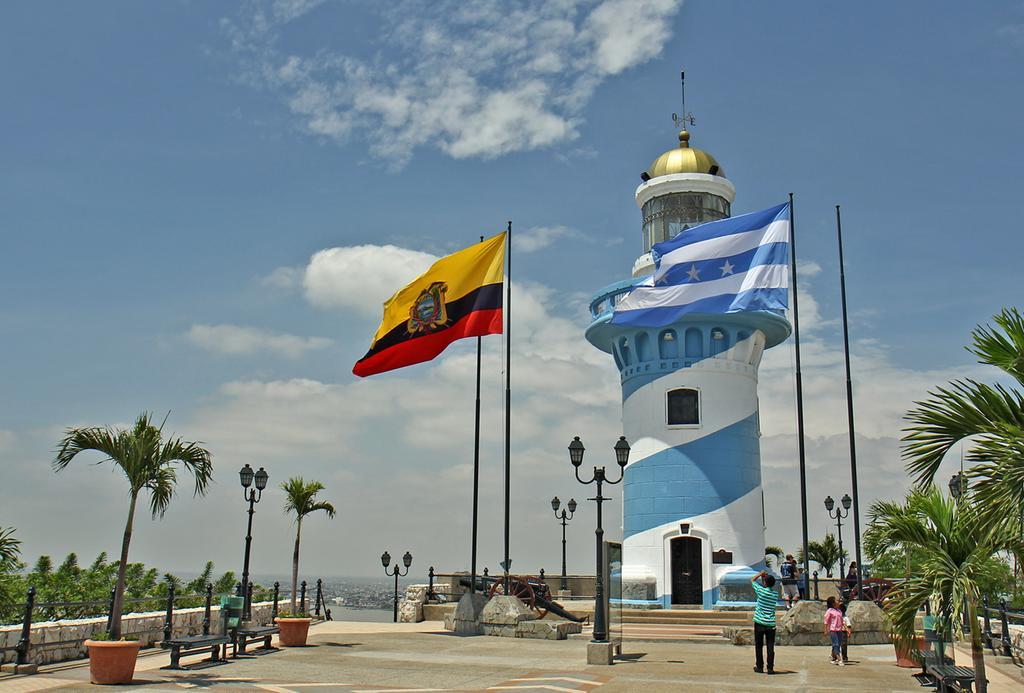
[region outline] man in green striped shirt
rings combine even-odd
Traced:
[[[756,656],[755,672],[761,673],[765,671],[764,666],[763,647],[767,646],[767,674],[774,674],[774,652],[776,629],[775,613],[778,597],[774,589],[775,577],[763,570],[752,579],[751,583],[756,595],[756,605],[753,618]]]

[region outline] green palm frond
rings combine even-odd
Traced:
[[[13,565],[18,561],[21,551],[21,541],[14,536],[15,528],[11,527],[7,528],[0,527],[0,567],[7,565]]]
[[[1024,393],[998,383],[991,385],[968,379],[951,382],[930,392],[928,399],[916,402],[914,407],[906,416],[909,424],[904,430],[902,454],[908,471],[919,486],[926,486],[933,482],[944,457],[956,443],[970,438],[971,447],[966,456],[973,466],[967,473],[972,481],[971,494],[983,510],[981,514],[988,522],[996,522],[1008,515],[1016,517],[1019,532],[1021,523],[1019,509],[1024,503]],[[993,318],[996,326],[978,326],[972,333],[973,343],[967,348],[981,363],[997,367],[1019,383],[1024,385],[1024,318],[1016,308],[1007,308]]]
[[[306,481],[302,476],[290,478],[286,481],[281,483],[280,487],[285,493],[285,513],[295,513],[297,520],[317,511],[324,511],[331,519],[335,516],[336,510],[330,502],[317,500],[318,493],[326,488],[320,481]]]
[[[1007,308],[993,318],[997,325],[1002,328],[1001,332],[989,326],[979,326],[972,332],[973,344],[967,349],[983,363],[997,367],[1015,378],[1018,383],[1024,384],[1024,318],[1016,308]]]
[[[993,455],[1004,456],[1006,443],[1013,439],[1014,434],[1024,430],[1024,397],[1018,392],[1010,390],[999,384],[989,385],[968,380],[954,381],[929,393],[930,399],[917,402],[905,417],[911,424],[905,428],[903,455],[909,472],[918,484],[925,485],[932,483],[943,458],[956,443],[967,438],[977,436],[967,457],[971,462],[980,462],[991,459]]]
[[[177,479],[176,465],[181,464],[194,478],[194,495],[204,495],[212,478],[212,455],[199,443],[182,441],[179,437],[163,442],[162,427],[153,426],[150,413],[142,413],[130,429],[116,430],[109,427],[96,427],[69,429],[59,444],[53,467],[56,472],[65,469],[76,456],[87,451],[99,452],[106,457],[97,463],[112,462],[127,476],[133,497],[145,489],[150,492],[150,506],[154,518],[162,516],[166,511],[175,492]]]

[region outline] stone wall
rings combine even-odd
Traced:
[[[83,658],[88,654],[83,641],[106,630],[107,616],[33,623],[30,635],[29,662],[40,665]],[[162,640],[166,611],[126,614],[122,620],[122,635],[136,637],[144,647],[150,647]],[[182,608],[174,612],[172,635],[177,637],[201,633],[205,608]],[[21,638],[22,624],[0,626],[0,663],[15,662],[17,654],[13,649]],[[270,623],[273,606],[272,602],[253,603],[252,608],[253,622]],[[211,632],[220,632],[220,605],[214,605],[211,609]]]
[[[468,573],[443,574],[437,573],[435,579],[435,591],[449,597],[449,601],[457,602],[464,592],[468,592],[468,588],[462,586],[459,582],[459,577],[468,577]],[[567,575],[567,582],[569,590],[574,597],[593,597],[595,590],[595,580],[593,575]],[[544,580],[553,596],[558,594],[561,581],[560,574],[546,573]],[[533,577],[537,577],[537,573],[533,573]]]

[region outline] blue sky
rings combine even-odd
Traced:
[[[866,501],[903,486],[896,442],[900,412],[932,384],[977,370],[962,348],[970,329],[1019,297],[1019,212],[1024,4],[862,3],[847,5],[601,0],[554,3],[396,5],[383,12],[370,3],[281,1],[273,3],[24,3],[0,8],[0,91],[0,226],[3,230],[0,319],[5,358],[0,369],[0,526],[17,525],[28,556],[77,550],[86,556],[116,547],[125,506],[122,483],[82,464],[55,478],[47,466],[60,431],[71,425],[125,423],[141,410],[171,411],[170,429],[210,444],[218,464],[218,488],[202,503],[183,496],[162,524],[143,523],[133,555],[168,569],[191,570],[207,556],[232,569],[243,518],[233,476],[243,461],[266,465],[276,482],[295,472],[322,479],[342,509],[338,520],[310,525],[305,566],[323,573],[368,574],[380,552],[410,549],[439,566],[462,567],[466,528],[451,517],[466,509],[471,369],[466,345],[436,364],[356,384],[348,373],[375,330],[379,300],[422,263],[512,223],[527,239],[514,267],[522,287],[522,379],[517,390],[517,511],[525,518],[512,552],[524,565],[556,567],[556,528],[543,517],[548,496],[583,495],[565,471],[564,443],[579,433],[597,455],[618,425],[615,368],[581,338],[588,293],[627,274],[640,248],[640,215],[632,198],[641,170],[675,142],[679,66],[686,66],[694,145],[713,152],[738,190],[734,212],[765,208],[796,192],[799,253],[807,265],[808,395],[812,400],[812,498],[847,491],[833,209],[843,205]],[[792,392],[789,347],[778,347],[761,370],[770,541],[795,546]],[[286,569],[290,528],[277,497],[267,498],[257,570]],[[492,338],[488,396],[495,429],[500,418],[499,342]],[[485,495],[499,491],[499,439],[489,435]],[[586,508],[570,559],[587,566]],[[179,531],[205,526],[225,528],[187,544]],[[488,517],[495,544],[487,563],[497,563],[498,512]],[[38,516],[41,502],[67,510]],[[531,546],[531,531],[551,540]]]

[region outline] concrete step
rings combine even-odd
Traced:
[[[623,624],[621,631],[623,640],[638,642],[670,642],[713,643],[720,644],[727,642],[722,633],[722,629],[710,626],[668,625],[657,625]],[[592,627],[588,625],[578,637],[592,637]]]

